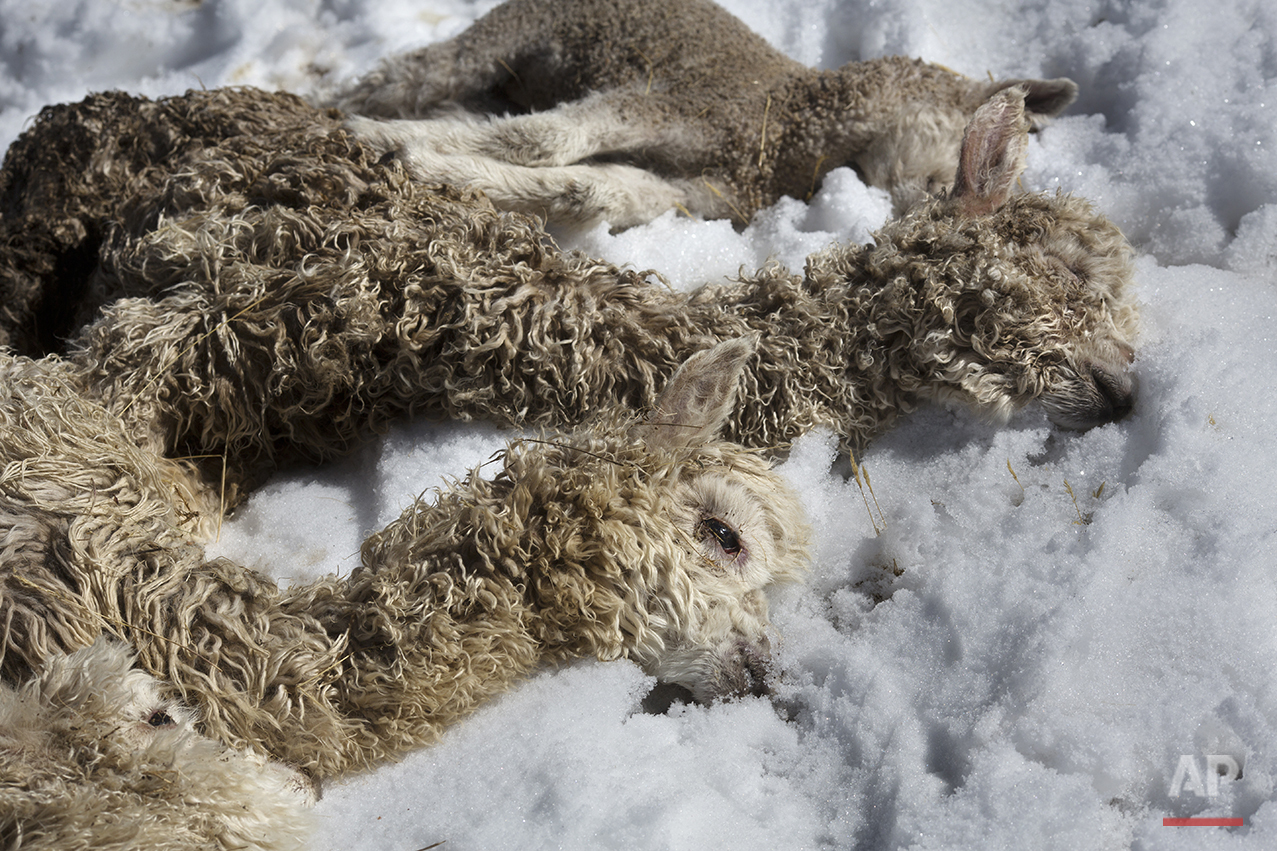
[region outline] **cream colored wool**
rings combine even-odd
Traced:
[[[815,70],[790,59],[710,0],[507,0],[451,40],[385,59],[371,74],[325,98],[348,113],[393,121],[352,119],[350,127],[377,151],[395,153],[417,179],[465,184],[484,191],[499,207],[541,214],[556,224],[591,224],[604,219],[616,228],[639,224],[673,208],[705,217],[731,217],[740,225],[782,196],[808,199],[831,168],[852,165],[869,184],[891,190],[897,211],[952,183],[964,127],[981,104],[997,91],[1023,85],[1035,125],[1065,110],[1078,91],[1070,79],[988,81],[968,78],[942,67],[897,56],[851,63],[835,70]]]
[[[0,682],[0,844],[10,851],[203,851],[214,849],[253,851],[287,851],[303,848],[308,825],[304,810],[315,800],[311,784],[297,773],[250,752],[235,752],[196,733],[189,710],[160,695],[160,684],[133,666],[126,647],[103,639],[69,655],[50,655],[36,676],[15,689]]]
[[[201,732],[234,748],[256,748],[321,779],[372,766],[417,746],[540,662],[580,654],[628,658],[705,698],[761,691],[766,675],[766,585],[797,576],[806,554],[799,506],[760,455],[821,424],[858,446],[924,398],[954,399],[996,417],[1036,399],[1061,423],[1084,428],[1120,416],[1133,402],[1129,362],[1135,326],[1128,248],[1117,229],[1076,198],[1013,194],[1027,134],[1022,91],[1010,89],[979,110],[968,129],[953,191],[886,225],[872,246],[839,246],[811,257],[804,277],[772,267],[741,281],[677,295],[634,272],[556,248],[537,223],[465,191],[416,183],[340,130],[339,119],[289,96],[244,89],[201,92],[155,102],[114,94],[47,110],[5,158],[5,234],[44,233],[0,280],[34,298],[65,295],[94,322],[74,336],[63,358],[0,355],[0,621],[5,627],[0,673],[16,682],[50,658],[113,633],[135,649],[141,668],[169,684],[201,713]],[[335,456],[390,421],[410,414],[485,418],[525,425],[596,423],[578,436],[514,444],[490,481],[474,476],[414,508],[364,546],[363,565],[350,577],[287,590],[231,562],[205,559],[200,542],[228,481],[230,502],[286,460]],[[653,413],[648,425],[603,424],[598,417],[619,407]],[[8,327],[39,342],[31,312],[17,312]],[[755,451],[708,440],[720,427]],[[58,171],[58,149],[76,171]]]
[[[565,437],[517,441],[499,458],[491,480],[473,475],[418,503],[363,545],[362,564],[348,577],[280,590],[267,578],[228,561],[205,559],[199,531],[212,515],[216,497],[190,487],[182,467],[135,445],[118,418],[81,394],[82,376],[67,361],[0,356],[0,614],[3,675],[14,682],[55,656],[113,634],[132,646],[143,669],[165,682],[200,712],[202,733],[236,748],[254,748],[320,779],[370,768],[433,740],[445,727],[544,662],[585,656],[632,659],[660,680],[684,686],[699,700],[765,692],[769,641],[765,587],[798,578],[807,564],[808,535],[800,504],[763,457],[714,438],[730,415],[751,341],[734,339],[697,354],[670,380],[652,424],[616,419]]]

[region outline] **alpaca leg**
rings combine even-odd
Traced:
[[[523,115],[488,117],[467,113],[432,119],[404,120],[376,120],[352,116],[345,125],[359,138],[379,152],[428,149],[439,155],[470,155],[524,166],[553,167],[575,164],[600,156],[633,154],[678,159],[682,153],[696,150],[701,143],[700,135],[693,127],[682,127],[662,119],[653,106],[658,96],[637,100],[616,92],[599,94],[550,110]]]
[[[486,118],[467,114],[451,118],[408,120],[378,120],[356,117],[347,120],[346,126],[356,137],[380,153],[421,150],[418,160],[427,154],[435,156],[466,156],[531,167],[555,167],[574,164],[600,153],[600,143],[585,127],[560,120],[551,112],[500,118]]]
[[[555,225],[590,226],[605,221],[619,229],[646,223],[672,208],[696,215],[719,216],[729,209],[723,191],[705,181],[702,186],[691,180],[667,180],[639,167],[620,164],[580,164],[539,168],[512,164],[503,160],[473,155],[440,153],[432,140],[416,136],[399,139],[390,131],[370,141],[374,148],[395,152],[413,178],[424,183],[447,183],[481,190],[498,208],[539,215]]]
[[[703,190],[690,181],[669,181],[637,167],[623,165],[578,165],[541,169],[471,159],[452,173],[466,176],[465,185],[482,190],[498,207],[542,216],[551,224],[587,227],[606,222],[615,228],[622,229],[648,222],[670,209],[678,209],[689,215],[704,215],[717,208],[707,184]],[[421,159],[409,159],[410,170],[419,170]]]
[[[556,225],[588,226],[605,221],[618,229],[645,223],[669,209],[680,209],[691,215],[718,217],[732,214],[728,191],[705,180],[667,179],[640,167],[616,163],[584,163],[589,157],[663,148],[672,156],[691,143],[692,130],[685,134],[638,128],[659,126],[658,122],[625,122],[613,106],[597,98],[543,113],[486,120],[471,116],[451,119],[384,121],[353,117],[346,124],[356,137],[382,155],[395,154],[417,181],[451,183],[481,190],[500,208],[540,215]]]

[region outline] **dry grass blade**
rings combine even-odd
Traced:
[[[739,220],[747,223],[749,220],[740,209],[717,188],[708,179],[702,178],[707,188],[722,200],[732,211],[735,217]]]
[[[1025,490],[1023,485],[1019,480],[1017,475],[1012,467],[1008,457],[1006,464],[1008,470],[1016,484],[1020,487],[1021,495],[1024,496]]]
[[[884,515],[874,493],[867,469],[857,462],[853,452],[849,451],[849,456],[853,471],[853,476],[859,488],[876,535],[880,535],[886,528]],[[869,502],[870,498],[874,501],[871,509]],[[875,509],[878,513],[875,519]]]
[[[1091,518],[1090,514],[1084,515],[1081,511],[1075,494],[1069,482],[1065,478],[1064,485],[1066,490],[1072,499],[1078,518],[1074,525],[1089,525]]]
[[[760,133],[758,167],[761,169],[764,163],[767,128],[767,123],[770,111],[772,100],[771,95],[768,94],[765,102]]]

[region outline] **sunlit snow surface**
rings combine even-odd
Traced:
[[[1272,848],[1277,841],[1277,496],[1277,5],[1267,1],[1060,2],[955,0],[737,0],[729,8],[791,56],[822,67],[889,53],[913,54],[974,76],[1072,76],[1083,88],[1078,104],[1031,142],[1026,188],[1086,195],[1124,228],[1140,252],[1137,279],[1145,326],[1138,360],[1140,402],[1129,420],[1081,434],[1057,431],[1035,409],[996,429],[959,412],[924,408],[874,444],[863,460],[874,494],[832,472],[834,440],[822,433],[804,437],[782,469],[799,490],[819,532],[811,579],[772,598],[783,678],[777,699],[641,712],[650,681],[629,663],[585,663],[541,673],[402,763],[327,789],[316,813],[315,849],[412,851],[446,839],[445,851],[509,849]],[[48,4],[0,0],[0,139],[7,145],[41,105],[115,87],[152,96],[236,83],[310,91],[368,69],[378,56],[455,34],[493,4],[455,1],[89,0]],[[413,498],[487,460],[505,436],[484,425],[409,424],[335,467],[279,477],[225,525],[217,551],[290,581],[353,567],[361,537],[394,518]],[[884,195],[839,170],[808,205],[785,199],[739,234],[723,222],[692,222],[672,215],[616,236],[602,229],[562,240],[611,260],[659,270],[683,289],[776,259],[794,267],[833,240],[865,241],[889,211]],[[1164,817],[1243,817],[1242,829],[1163,827]],[[1241,779],[1205,777],[1208,754],[1240,764]]]

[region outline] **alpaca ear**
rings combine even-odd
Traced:
[[[1076,100],[1078,93],[1078,85],[1069,78],[1056,78],[1051,80],[1031,79],[1018,79],[1002,80],[990,86],[986,91],[986,98],[991,97],[998,92],[1014,87],[1019,87],[1025,90],[1025,115],[1032,127],[1037,128],[1061,113]]]
[[[968,125],[964,134],[957,173],[951,197],[957,199],[960,211],[967,216],[985,215],[999,209],[1009,197],[1015,182],[1024,170],[1027,151],[1028,125],[1025,115],[1025,89],[1019,85],[997,93],[978,109]]]
[[[716,437],[734,410],[738,387],[746,364],[756,349],[756,337],[730,339],[692,356],[679,367],[660,396],[645,423],[637,427],[632,434],[648,443],[674,447],[699,445]]]

